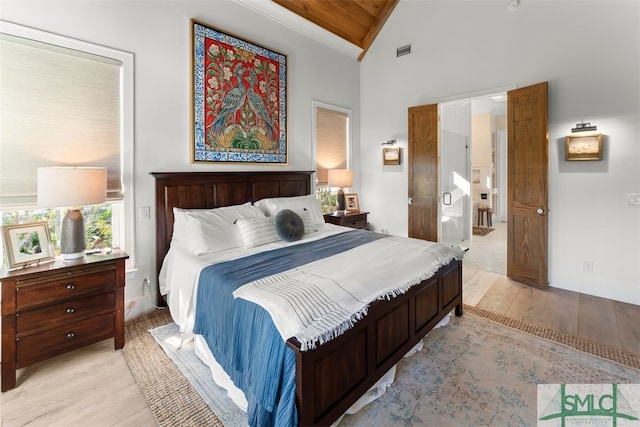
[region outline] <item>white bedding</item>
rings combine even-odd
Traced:
[[[390,299],[405,292],[411,287],[432,276],[441,267],[450,263],[455,259],[462,259],[463,252],[440,244],[395,236],[388,236],[340,253],[245,284],[234,291],[234,297],[245,299],[261,306],[269,313],[283,340],[295,337],[300,344],[300,351],[306,351],[333,339],[352,327],[360,319],[366,315],[371,302],[383,299]]]
[[[248,249],[238,247],[210,254],[195,256],[188,250],[177,245],[171,247],[163,263],[159,277],[159,286],[162,295],[166,295],[169,308],[173,319],[180,329],[186,339],[191,338],[195,319],[195,297],[197,293],[198,280],[201,270],[205,267],[212,264],[242,257],[263,251],[275,249],[280,247],[300,244],[319,239],[343,232],[353,230],[329,224],[324,224],[317,232],[304,235],[303,239],[295,242],[289,242],[279,241]]]

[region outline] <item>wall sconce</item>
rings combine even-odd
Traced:
[[[572,133],[578,132],[589,131],[595,131],[597,130],[597,126],[593,125],[592,127],[591,123],[585,122],[587,123],[577,123],[575,128],[571,128]]]

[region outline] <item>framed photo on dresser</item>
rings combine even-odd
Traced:
[[[358,195],[355,193],[351,193],[349,194],[345,194],[345,211],[350,212],[359,212],[360,209],[359,204]]]
[[[37,222],[4,226],[2,228],[2,235],[9,269],[13,269],[19,267],[24,267],[31,264],[49,261],[53,261],[55,257],[51,243],[48,224],[45,220],[41,222]]]

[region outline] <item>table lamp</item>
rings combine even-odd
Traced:
[[[348,169],[330,169],[328,172],[328,185],[331,187],[339,187],[337,198],[337,210],[345,210],[345,198],[343,188],[350,187],[353,185],[353,177],[352,170]]]
[[[104,203],[106,199],[107,179],[107,169],[103,167],[39,167],[37,173],[37,190],[38,206],[43,207],[68,207],[67,212],[62,221],[60,240],[61,256],[65,260],[83,257],[86,246],[84,219],[80,211],[81,206]]]

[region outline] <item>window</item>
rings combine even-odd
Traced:
[[[328,181],[328,169],[348,169],[349,127],[350,111],[322,104],[317,103],[314,109],[315,113],[316,147],[316,181],[319,186],[326,186]]]
[[[348,169],[350,165],[349,159],[350,155],[350,126],[351,110],[313,101],[313,126],[315,146],[316,191],[322,203],[324,209],[335,204],[335,195],[328,186],[328,169]]]
[[[130,254],[128,268],[133,267],[133,198],[132,185],[133,121],[133,55],[131,54],[0,21],[0,91],[2,95],[0,102],[0,208],[3,224],[48,220],[53,241],[56,242],[59,231],[59,219],[65,214],[59,209],[42,209],[37,207],[36,192],[37,168],[41,166],[107,166],[108,175],[107,204],[83,207],[88,236],[87,247],[121,247]]]

